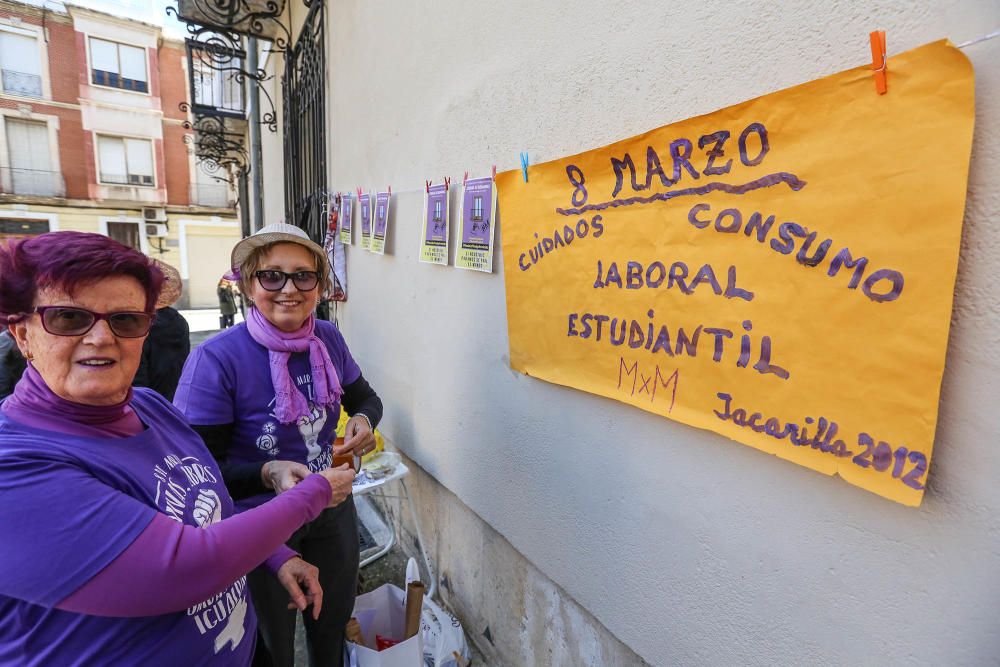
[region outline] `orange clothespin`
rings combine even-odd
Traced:
[[[874,31],[870,33],[870,39],[872,55],[872,66],[876,87],[877,93],[881,95],[887,93],[887,67],[886,44],[886,35],[885,31]]]

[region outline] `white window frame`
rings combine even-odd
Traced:
[[[97,88],[152,97],[152,86],[150,64],[149,49],[144,46],[139,45],[125,44],[109,38],[96,35],[86,34],[87,84]],[[146,92],[94,83],[91,44],[95,39],[115,45],[119,47],[124,46],[141,49],[143,53],[146,76],[146,82],[147,88]],[[120,54],[119,56],[119,68],[120,70]],[[119,77],[122,75],[119,70]]]
[[[44,220],[48,221],[49,227],[49,232],[60,231],[58,213],[39,212],[31,211],[26,205],[25,208],[9,209],[0,209],[0,217],[8,219]]]
[[[124,187],[157,188],[157,168],[154,138],[128,135],[119,135],[102,132],[94,132],[94,156],[97,169],[96,177],[98,185],[109,187]],[[147,141],[150,146],[150,153],[153,175],[152,173],[153,184],[129,183],[118,183],[103,181],[101,177],[102,173],[102,168],[100,162],[100,151],[99,142],[101,137],[112,139],[119,139],[123,140],[123,150],[125,151],[126,169],[127,171],[127,150],[124,146],[124,140],[129,139]]]
[[[48,147],[50,158],[51,171],[62,175],[59,150],[58,137],[60,125],[60,117],[53,115],[26,113],[16,109],[0,109],[0,176],[3,180],[2,184],[5,192],[12,192],[11,165],[6,130],[6,119],[23,120],[41,122],[47,124],[48,134]]]
[[[149,255],[150,251],[149,243],[146,233],[146,222],[141,218],[137,218],[121,216],[113,217],[99,217],[99,234],[110,237],[108,224],[109,222],[124,223],[134,223],[138,225],[139,229],[140,251],[144,254]]]
[[[224,98],[227,86],[235,84],[239,99],[237,108],[207,104],[198,101],[197,96],[191,101],[193,105],[209,109],[213,109],[226,114],[238,115],[246,113],[245,84],[236,80],[233,72],[215,69],[205,63],[189,62],[188,65],[191,69],[190,77],[192,81],[206,74],[210,77],[213,99],[217,91],[220,98]],[[225,99],[219,99],[224,105]]]
[[[1,18],[0,23],[0,31],[34,38],[38,57],[39,73],[42,85],[42,94],[41,98],[33,97],[27,97],[8,92],[2,89],[2,79],[0,79],[0,90],[2,94],[29,100],[52,99],[47,52],[44,29],[39,26],[34,26],[29,24],[11,25],[8,18]]]

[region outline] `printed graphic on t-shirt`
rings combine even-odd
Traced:
[[[330,467],[332,463],[332,448],[329,433],[323,441],[323,432],[328,423],[329,412],[327,408],[315,405],[311,374],[302,374],[294,377],[295,384],[302,389],[308,403],[309,413],[296,420],[295,425],[305,449],[305,464],[311,472],[318,472]],[[280,447],[278,420],[275,412],[276,398],[272,397],[268,405],[268,420],[261,428],[261,432],[256,441],[257,448],[274,458],[283,447],[289,457],[287,442]],[[284,430],[282,437],[289,438],[289,430]]]
[[[307,457],[306,466],[314,473],[329,467],[332,462],[332,452],[328,442],[325,446],[319,445],[319,438],[327,420],[327,408],[316,406],[310,402],[310,413],[296,422],[299,431],[307,450]]]
[[[277,427],[276,422],[268,422],[262,427],[263,433],[256,439],[256,446],[262,451],[272,458],[276,458],[280,450],[277,445],[279,439],[274,435]]]
[[[223,500],[212,486],[221,484],[221,479],[215,468],[202,463],[194,456],[181,457],[170,455],[163,458],[162,464],[154,466],[153,476],[156,481],[156,507],[174,521],[204,528],[222,520]],[[214,633],[214,650],[217,655],[227,646],[234,652],[246,635],[245,622],[247,612],[246,581],[245,575],[232,584],[224,591],[188,609],[187,614],[193,621],[201,635]],[[190,521],[184,522],[185,517],[190,517]]]

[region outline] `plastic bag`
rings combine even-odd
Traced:
[[[426,667],[460,667],[456,654],[462,658],[461,666],[467,664],[471,656],[461,624],[453,615],[445,611],[430,598],[424,597],[421,618],[424,663]],[[407,565],[406,584],[420,579],[418,567],[415,559],[410,558]]]

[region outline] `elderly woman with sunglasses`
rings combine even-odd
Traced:
[[[246,322],[214,336],[189,357],[174,401],[217,458],[238,512],[293,491],[311,473],[329,468],[335,455],[363,455],[375,447],[373,429],[382,415],[382,403],[366,381],[336,326],[313,315],[329,275],[326,253],[299,228],[277,222],[238,243],[232,253],[232,266],[238,270],[241,292],[250,299]],[[304,616],[311,665],[339,665],[342,661],[344,627],[350,617],[356,592],[359,557],[358,527],[353,498],[347,499],[295,533],[287,544],[316,567],[325,593],[323,610],[317,619]],[[287,610],[283,593],[260,567],[250,575],[249,583],[263,638],[277,667],[293,665],[295,610]],[[334,446],[341,404],[350,416],[343,446]]]
[[[181,414],[155,391],[130,387],[164,282],[163,272],[142,254],[102,235],[59,231],[0,246],[0,313],[29,365],[0,412],[0,665],[250,665],[255,647],[256,621],[246,590],[246,573],[263,563],[279,577],[300,609],[313,602],[314,614],[321,613],[322,595],[316,571],[283,544],[296,529],[348,495],[353,475],[347,470],[311,475],[278,499],[236,516],[215,461]]]

